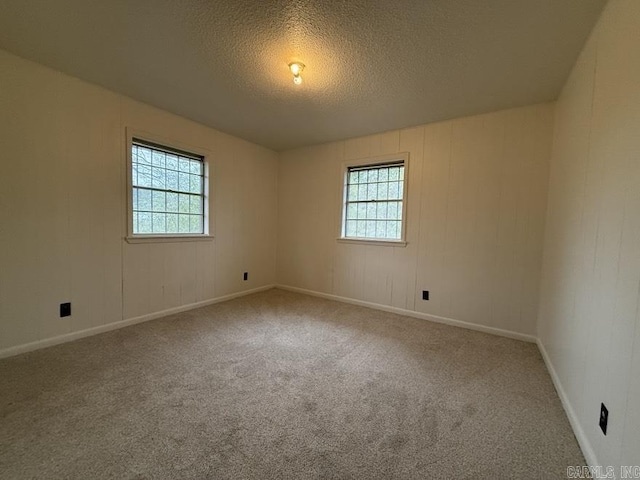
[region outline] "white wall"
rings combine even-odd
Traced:
[[[526,334],[535,333],[549,161],[553,124],[553,104],[545,104],[476,116],[284,152],[279,158],[278,283],[291,286]],[[407,247],[344,244],[337,242],[341,213],[342,163],[346,160],[409,151]],[[430,301],[422,301],[422,289],[430,291]]]
[[[566,396],[570,413],[588,461],[611,466],[640,464],[640,322],[639,318],[640,256],[640,54],[640,3],[636,0],[612,0],[607,6],[583,51],[558,101],[552,159],[539,318],[539,337],[559,381],[561,394]],[[599,431],[598,422],[601,401],[609,408],[609,429],[606,437]]]
[[[268,150],[0,51],[0,162],[0,350],[108,324],[273,283],[275,278],[277,203],[277,153]],[[129,244],[122,240],[126,234],[125,130],[127,126],[211,152],[213,161],[213,193],[210,204],[214,218],[214,241],[173,243]],[[59,303],[72,301],[72,317],[58,318]],[[242,281],[242,272],[249,271],[249,281]]]

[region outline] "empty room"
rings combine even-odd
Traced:
[[[640,478],[640,0],[109,0],[0,0],[0,479],[503,479]]]

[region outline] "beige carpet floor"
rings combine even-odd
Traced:
[[[543,479],[566,478],[566,466],[585,463],[536,345],[279,290],[272,290],[0,361],[0,478],[85,479],[97,478],[336,479]]]

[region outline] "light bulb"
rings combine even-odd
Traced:
[[[304,70],[305,66],[303,63],[299,62],[293,62],[288,65],[293,75],[293,78],[294,84],[299,85],[302,83],[301,72]]]
[[[294,62],[289,64],[290,69],[293,75],[298,77],[304,68],[304,64],[298,62]]]

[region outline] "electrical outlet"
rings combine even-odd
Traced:
[[[246,281],[248,280],[248,272],[244,272],[243,280]]]
[[[422,293],[422,299],[426,301],[430,300],[429,299],[429,291],[423,290]]]
[[[608,415],[608,410],[605,405],[601,402],[601,408],[600,412],[599,425],[604,435],[608,434],[607,433]]]
[[[69,303],[64,303],[60,304],[60,318],[64,317],[71,316],[71,303],[67,302]]]

